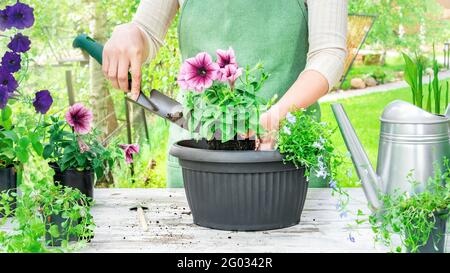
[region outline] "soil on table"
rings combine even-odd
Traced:
[[[244,140],[231,140],[224,142],[220,140],[212,139],[214,140],[209,140],[207,141],[209,150],[233,150],[238,151],[243,150],[241,151],[250,150],[255,150],[255,140],[246,139]]]

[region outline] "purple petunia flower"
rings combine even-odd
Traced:
[[[7,29],[11,28],[8,21],[8,16],[6,12],[6,10],[0,10],[0,31],[5,31]]]
[[[48,90],[42,90],[38,92],[36,92],[35,97],[33,101],[33,105],[35,108],[36,112],[43,114],[46,114],[50,108],[53,102],[52,96]]]
[[[17,89],[18,85],[17,81],[11,73],[2,67],[0,67],[0,87],[4,87],[6,89],[8,93],[12,93]]]
[[[23,29],[31,27],[34,23],[35,20],[34,15],[33,8],[25,4],[18,1],[12,6],[7,6],[5,10],[7,18],[7,24],[9,27],[13,27],[19,29]]]
[[[1,63],[3,68],[7,70],[8,72],[13,73],[14,73],[20,70],[21,66],[21,57],[19,54],[12,52],[8,51],[10,52],[6,52],[4,56],[2,57],[2,61]]]
[[[17,33],[11,40],[9,44],[8,43],[8,48],[17,53],[22,53],[27,52],[30,48],[31,42],[28,36],[26,36],[21,33]]]
[[[9,93],[7,89],[5,87],[1,86],[0,87],[0,109],[4,109],[8,101],[9,97]]]

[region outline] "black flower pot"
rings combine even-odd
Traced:
[[[9,166],[5,168],[0,168],[0,193],[7,191],[12,192],[16,192],[17,184],[17,174],[15,169],[14,166]],[[15,197],[14,199],[10,204],[12,209],[16,208],[15,207]],[[0,217],[4,217],[4,212],[2,207],[0,207]]]
[[[53,163],[49,163],[50,167],[54,169],[55,173],[54,178],[54,182],[69,187],[78,189],[82,193],[91,198],[93,198],[94,187],[95,183],[95,173],[90,170],[84,171],[80,171],[73,169],[68,169],[62,172],[58,166]]]
[[[76,236],[72,235],[67,235],[67,228],[63,228],[62,224],[66,221],[66,219],[59,215],[54,214],[47,217],[46,228],[47,232],[45,233],[45,237],[47,244],[47,245],[56,247],[61,246],[63,240],[73,241],[77,241],[78,239]],[[54,238],[50,235],[49,230],[51,226],[52,225],[57,225],[60,236],[58,238]],[[71,227],[75,227],[78,223],[79,222],[73,222]]]
[[[276,229],[292,226],[299,223],[307,193],[308,185],[304,172],[304,168],[297,168],[292,164],[284,164],[281,155],[278,151],[242,151],[208,150],[208,145],[205,141],[186,140],[178,142],[171,147],[170,154],[178,158],[182,169],[185,190],[189,206],[192,212],[194,223],[200,226],[224,230],[250,231]]]
[[[426,245],[419,247],[418,250],[419,253],[444,253],[445,249],[446,229],[447,217],[444,217],[448,214],[447,210],[446,212],[436,213],[435,217],[436,221],[435,223],[435,227],[432,231]]]
[[[55,170],[54,178],[54,182],[60,184],[64,186],[73,188],[78,190],[82,193],[88,197],[93,198],[94,187],[95,183],[95,174],[92,170],[84,171],[80,171],[73,169],[68,169],[62,172],[58,166],[54,163],[50,163],[49,166]],[[60,246],[63,240],[67,239],[67,227],[63,228],[62,224],[67,220],[58,214],[54,214],[47,217],[47,223],[46,242],[51,246]],[[51,225],[57,225],[59,230],[60,238],[53,238],[48,231]],[[73,235],[69,235],[69,241],[76,241],[79,239]],[[81,219],[72,223],[72,227],[74,227],[81,222]],[[91,238],[86,238],[89,242],[93,237],[89,237]]]

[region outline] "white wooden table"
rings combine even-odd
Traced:
[[[373,234],[368,225],[363,225],[351,234],[356,238],[354,243],[348,239],[349,230],[347,224],[354,224],[354,216],[350,215],[344,218],[340,217],[336,209],[336,199],[332,197],[329,189],[309,189],[300,224],[285,229],[257,232],[240,232],[222,231],[205,228],[194,225],[183,189],[96,189],[95,194],[96,203],[93,209],[93,213],[97,227],[94,240],[81,252],[232,252],[384,252],[390,250],[378,244],[374,245]],[[367,207],[364,195],[361,189],[348,189],[352,199],[348,209],[355,212],[360,208],[367,213]],[[144,231],[139,223],[137,212],[128,209],[140,203],[149,208],[145,212],[149,230]]]

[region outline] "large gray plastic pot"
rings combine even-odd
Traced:
[[[292,164],[284,164],[280,153],[276,151],[240,151],[206,150],[207,145],[205,141],[185,140],[176,143],[171,147],[170,154],[178,158],[182,169],[184,185],[189,206],[192,212],[194,223],[200,226],[224,230],[250,231],[276,229],[292,226],[299,223],[307,192],[308,184],[304,175],[304,168],[297,168]]]

